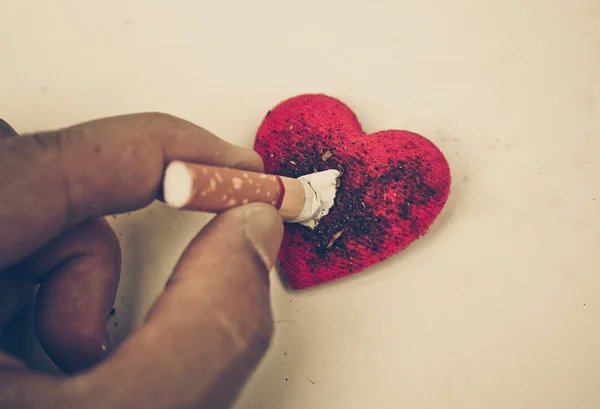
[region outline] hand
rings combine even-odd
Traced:
[[[118,239],[101,216],[143,208],[159,196],[162,175],[167,162],[175,159],[261,171],[263,162],[255,152],[228,144],[193,124],[162,114],[141,114],[100,120],[54,132],[17,137],[14,131],[0,120],[0,332],[20,309],[34,284],[41,284],[37,295],[35,324],[37,335],[49,356],[67,375],[56,376],[30,370],[20,361],[0,352],[0,408],[227,408],[268,347],[272,333],[268,273],[273,264],[282,239],[282,222],[274,208],[260,204],[238,207],[216,216],[185,250],[162,295],[154,305],[142,326],[112,352],[105,337],[106,321],[116,293],[121,259]]]

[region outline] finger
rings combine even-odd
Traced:
[[[105,357],[110,351],[110,345],[106,336],[106,322],[113,304],[119,281],[121,257],[118,239],[106,221],[102,219],[96,219],[74,226],[66,231],[60,236],[43,247],[25,262],[18,266],[16,274],[23,280],[42,283],[37,294],[35,321],[37,335],[47,354],[59,368],[66,372],[72,372],[90,367]]]
[[[21,281],[12,277],[4,277],[0,276],[0,335],[5,326],[10,323],[11,319],[19,312],[24,304],[33,295],[33,285]],[[0,119],[0,141],[12,137],[18,136],[17,132],[6,122]],[[2,361],[0,356],[0,365]]]
[[[89,218],[141,208],[157,197],[165,166],[170,160],[179,159],[253,170],[262,170],[262,161],[256,152],[229,144],[203,129],[185,121],[164,114],[140,114],[113,118],[91,122],[55,132],[6,139],[0,143],[0,174],[3,178],[0,188],[0,244],[0,269],[19,260],[68,227]]]
[[[283,234],[282,222],[274,208],[263,204],[253,204],[230,210],[216,217],[190,245],[183,255],[163,294],[154,305],[143,327],[126,340],[113,355],[77,382],[77,390],[91,407],[133,407],[158,408],[177,407],[222,408],[229,407],[244,382],[260,360],[268,347],[272,333],[272,319],[269,300],[268,272],[276,257]]]
[[[0,141],[9,137],[18,136],[18,134],[8,123],[1,119],[0,120]]]
[[[34,287],[33,285],[8,275],[0,276],[0,333],[1,335],[5,326],[9,324],[14,316],[19,312],[26,301],[32,298]]]
[[[13,277],[0,277],[0,335],[4,328],[19,311],[28,297],[31,289],[31,285],[23,282]],[[11,137],[18,136],[17,132],[4,120],[0,119],[0,141]]]

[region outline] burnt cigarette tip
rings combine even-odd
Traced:
[[[187,167],[185,163],[178,161],[173,161],[166,167],[163,183],[163,187],[164,199],[167,205],[176,208],[181,208],[187,205],[192,198],[194,186],[194,177],[190,169]]]

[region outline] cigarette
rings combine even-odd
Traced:
[[[278,211],[284,221],[301,223],[313,229],[320,219],[327,214],[334,201],[339,170],[331,170],[303,176],[297,179],[276,175],[272,175],[229,168],[190,163],[179,161],[173,161],[167,166],[164,177],[163,188],[165,202],[172,208],[218,213],[234,207],[250,203],[262,202],[274,206]]]

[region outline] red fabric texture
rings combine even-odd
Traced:
[[[308,288],[359,272],[399,252],[425,233],[444,207],[449,194],[451,179],[449,166],[444,156],[434,144],[422,136],[408,131],[388,130],[366,135],[354,113],[343,102],[325,95],[310,94],[297,96],[281,103],[268,113],[257,133],[255,149],[264,160],[266,172],[291,177],[295,177],[329,169],[343,169],[334,206],[314,230],[299,224],[286,223],[283,243],[279,256],[280,263],[291,287],[296,290]]]

